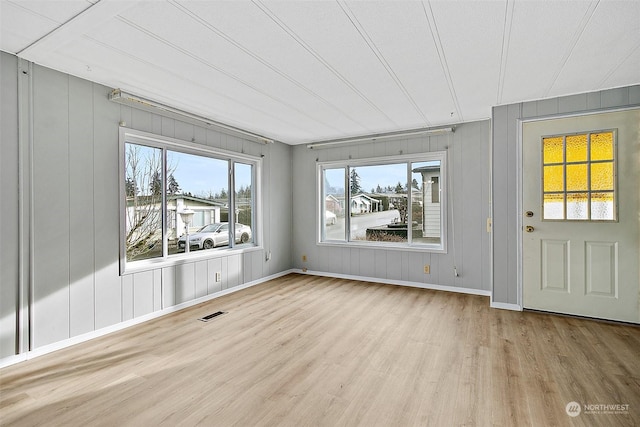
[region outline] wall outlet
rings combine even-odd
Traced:
[[[491,233],[492,231],[492,218],[487,218],[486,223],[486,229],[487,233]]]
[[[271,258],[271,251],[268,251],[265,256],[265,261],[269,261]]]
[[[221,272],[216,272],[215,275],[215,282],[220,282],[221,280]]]
[[[430,266],[431,265],[427,264],[425,265],[424,266],[424,273],[426,274],[430,274]]]
[[[305,262],[307,261],[307,257],[306,255],[302,255],[302,261]]]

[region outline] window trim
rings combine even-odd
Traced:
[[[119,268],[121,276],[132,273],[227,256],[241,253],[263,250],[262,182],[261,178],[263,158],[214,147],[207,146],[174,138],[128,128],[120,126],[119,131],[119,169],[118,173],[119,197]],[[191,252],[182,254],[168,254],[168,248],[163,243],[163,256],[135,261],[126,261],[126,242],[124,238],[126,231],[126,196],[125,180],[126,172],[125,160],[127,143],[137,144],[162,149],[163,167],[166,168],[166,149],[182,153],[207,157],[231,162],[228,170],[229,174],[228,178],[230,200],[229,204],[230,213],[235,196],[234,162],[238,162],[255,166],[251,184],[255,188],[254,197],[254,208],[252,212],[255,224],[252,228],[253,245],[234,246],[208,251]],[[161,211],[163,242],[166,238],[167,232],[167,219],[166,208]],[[162,206],[166,206],[166,183],[163,179],[162,186]],[[166,169],[162,172],[166,177]]]
[[[435,253],[447,253],[448,226],[448,160],[447,151],[435,151],[415,154],[332,161],[318,161],[316,165],[316,212],[315,216],[316,226],[316,245],[321,246],[344,247],[424,252]],[[407,187],[411,189],[411,164],[440,160],[441,171],[440,176],[440,211],[441,239],[440,244],[406,242],[398,243],[390,243],[372,241],[350,240],[350,227],[351,223],[350,208],[350,203],[346,203],[351,198],[349,181],[351,168],[367,166],[379,166],[402,163],[407,163]],[[323,172],[327,169],[345,169],[345,174],[345,240],[325,240],[325,226],[324,180]],[[412,222],[412,209],[408,207],[408,221]]]

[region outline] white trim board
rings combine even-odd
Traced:
[[[155,319],[174,312],[239,291],[295,272],[295,270],[286,270],[275,274],[228,289],[169,307],[126,321],[54,343],[40,347],[30,351],[10,356],[0,359],[0,369],[14,364],[28,360],[68,347],[124,329]]]
[[[311,275],[345,279],[369,282],[401,286],[444,291],[467,294],[486,296],[491,296],[491,291],[489,290],[474,289],[450,286],[414,282],[398,280],[385,279],[370,277],[350,275],[330,273],[315,271],[305,271],[301,269],[294,269],[293,272],[306,275]]]

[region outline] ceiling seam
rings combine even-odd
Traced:
[[[48,38],[62,28],[79,18],[84,14],[97,5],[99,2],[93,4],[89,3],[88,7],[87,7],[62,23],[60,23],[46,16],[46,18],[55,23],[59,25],[53,29],[21,49],[17,53],[16,51],[16,56],[20,56],[24,52],[29,49],[39,44],[44,40]],[[26,9],[30,12],[39,16],[43,16],[32,11],[28,9]],[[15,4],[14,1],[10,3]]]
[[[446,56],[442,44],[433,12],[430,2],[426,0],[429,10],[428,12],[424,1],[421,2],[427,23],[439,57],[447,82],[449,89],[459,120],[464,121],[450,71],[446,60]]]
[[[235,76],[200,57],[182,48],[122,16],[118,15],[117,19],[137,30],[163,43],[167,46],[224,75],[251,89],[260,94],[297,112],[313,121],[337,132],[341,132],[340,130],[325,123],[319,121],[310,115],[284,100],[275,97],[267,93],[256,86]]]
[[[24,11],[30,14],[38,17],[43,18],[51,22],[59,25],[63,25],[64,23],[65,22],[62,23],[53,19],[48,16],[44,15],[26,7],[15,1],[8,0],[8,1],[5,2]]]
[[[589,6],[585,12],[578,27],[568,45],[568,47],[560,62],[560,64],[553,76],[549,85],[543,94],[542,98],[548,98],[551,91],[555,85],[559,77],[576,47],[589,22],[593,16],[599,4],[600,0],[595,0],[590,3]]]
[[[505,15],[503,29],[503,34],[501,56],[501,60],[499,76],[498,91],[496,100],[496,104],[500,105],[502,102],[504,87],[504,83],[506,72],[511,37],[511,33],[515,4],[513,0],[506,0],[505,5]]]
[[[190,79],[186,79],[184,75],[179,75],[164,68],[150,62],[142,59],[134,55],[96,39],[86,35],[82,37],[107,49],[111,50],[136,61],[147,65],[170,75],[178,79],[183,79],[207,91],[212,92],[218,96],[265,115],[281,122],[301,131],[307,131],[303,128],[299,127],[295,124],[289,122],[269,113],[245,103],[240,102],[235,98],[228,96],[198,82]],[[225,121],[223,123],[240,127],[240,124]]]
[[[363,39],[367,45],[390,76],[412,105],[416,111],[422,118],[427,126],[430,126],[430,122],[424,113],[415,101],[400,79],[377,46],[353,12],[343,0],[338,0],[337,2],[351,23]]]
[[[259,0],[252,0],[252,2],[287,34],[306,50],[310,54],[337,77],[340,80],[369,105],[387,119],[394,127],[399,125],[383,111],[373,102],[369,99],[352,83],[330,64],[318,53],[306,43],[290,28],[281,20],[265,5]]]
[[[260,56],[244,46],[229,36],[200,17],[187,7],[178,3],[174,0],[168,0],[169,3],[186,15],[231,44],[246,54],[267,67],[285,79],[309,94],[316,98],[329,107],[337,111],[354,123],[366,130],[367,126],[359,122],[342,109],[311,89],[279,69]]]
[[[636,50],[640,49],[640,42],[639,44],[634,47],[634,48],[630,50],[629,54],[625,56],[625,58],[612,68],[599,83],[598,87],[604,87],[604,86],[606,82],[624,63],[632,57]]]

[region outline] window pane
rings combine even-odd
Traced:
[[[411,165],[412,173],[412,242],[423,243],[440,243],[441,239],[440,190],[440,161],[414,163]]]
[[[587,164],[579,164],[577,165],[567,165],[566,168],[567,191],[588,191],[587,172]]]
[[[567,219],[576,220],[585,220],[589,219],[588,212],[588,193],[572,193],[567,195]]]
[[[125,193],[126,197],[125,230],[126,261],[130,261],[154,258],[163,256],[162,245],[162,153],[160,149],[128,143],[125,146]]]
[[[597,163],[591,165],[591,190],[614,190],[614,182],[613,163],[608,162],[606,163]]]
[[[543,219],[564,219],[564,194],[544,194],[543,209]]]
[[[593,193],[591,197],[591,213],[592,219],[597,220],[614,220],[614,193]]]
[[[167,151],[167,183],[168,253],[173,254],[185,251],[186,234],[189,234],[189,251],[208,249],[229,245],[229,233],[219,229],[219,224],[227,221],[229,201],[228,188],[228,175],[229,165],[228,161],[202,156],[171,151]],[[189,219],[185,212],[193,211],[193,216]]]
[[[554,163],[563,163],[563,137],[553,137],[551,138],[543,138],[543,156],[545,164]]]
[[[235,163],[235,197],[236,223],[235,230],[237,243],[250,243],[254,242],[254,221],[253,217],[254,207],[254,197],[252,189],[252,183],[253,169],[252,165],[239,163]]]
[[[613,160],[613,132],[607,132],[605,133],[599,133],[591,135],[591,161],[604,160]]]
[[[566,137],[566,162],[574,162],[587,161],[587,137],[586,133],[581,135],[574,135]]]
[[[564,191],[563,166],[544,166],[544,192],[551,192]]]
[[[325,169],[323,172],[323,194],[324,206],[323,235],[325,240],[334,240],[345,241],[345,190],[344,186],[345,180],[345,168],[339,168],[337,169]]]
[[[354,241],[361,240],[383,242],[406,242],[408,238],[408,228],[407,221],[408,215],[407,186],[407,163],[386,165],[364,166],[350,168],[350,199],[349,204],[351,217],[350,240]],[[374,197],[375,192],[380,195]]]

